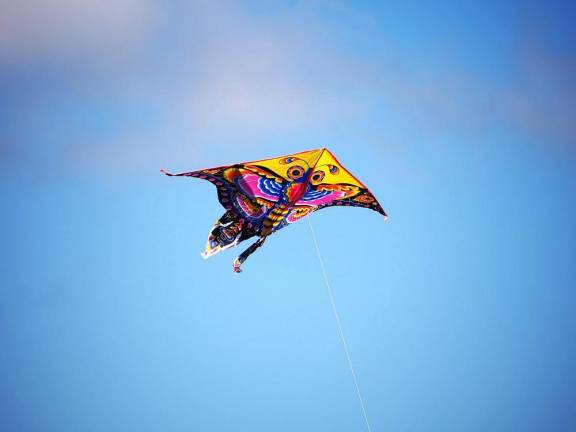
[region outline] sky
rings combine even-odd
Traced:
[[[0,429],[10,431],[332,431],[367,431],[332,312],[308,225],[304,220],[276,234],[244,264],[242,275],[232,273],[232,261],[244,245],[204,261],[199,256],[212,223],[223,213],[211,184],[194,179],[164,177],[158,170],[187,171],[326,147],[374,193],[391,218],[385,224],[379,214],[358,208],[330,208],[311,215],[373,432],[576,431],[576,194],[576,37],[574,4],[563,1],[281,1],[190,1],[0,0],[0,8],[0,328]]]

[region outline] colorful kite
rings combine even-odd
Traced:
[[[216,186],[219,201],[226,210],[224,214],[215,224],[210,232],[205,250],[201,255],[206,259],[247,239],[255,236],[259,239],[233,261],[233,270],[239,273],[241,264],[257,249],[263,244],[269,235],[317,210],[332,206],[349,206],[369,208],[387,217],[386,213],[372,194],[361,182],[343,167],[328,149],[323,148],[280,157],[177,174],[171,174],[162,170],[167,176],[186,176],[208,180]]]

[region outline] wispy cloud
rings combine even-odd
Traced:
[[[576,56],[561,56],[551,50],[547,50],[541,46],[533,46],[524,55],[521,63],[522,67],[517,81],[509,88],[502,92],[502,110],[508,121],[522,130],[534,135],[540,140],[562,142],[572,145],[576,145],[576,123],[574,119],[576,115]]]
[[[18,1],[2,0],[0,4],[0,61],[20,62],[37,57],[48,60],[54,57],[81,57],[84,61],[88,61],[95,56],[102,57],[113,57],[118,53],[140,42],[149,28],[157,11],[150,0],[118,0],[111,2],[92,0],[53,0],[49,1],[37,0]]]
[[[540,135],[543,141],[576,142],[576,129],[571,120],[576,110],[576,88],[575,61],[540,48],[519,52],[514,80],[497,83],[489,73],[455,71],[449,65],[432,69],[416,57],[404,57],[393,36],[383,36],[374,16],[337,2],[300,3],[266,14],[239,1],[171,3],[158,12],[158,4],[142,0],[122,0],[108,4],[95,1],[58,0],[49,4],[35,0],[24,5],[9,2],[0,18],[0,60],[14,68],[37,61],[37,69],[25,83],[17,73],[11,75],[12,87],[22,86],[22,92],[4,91],[18,109],[1,117],[11,123],[10,145],[27,146],[29,155],[48,143],[63,150],[52,152],[63,162],[125,170],[127,166],[156,165],[161,158],[199,157],[219,146],[231,149],[235,143],[261,143],[276,135],[293,136],[328,131],[343,125],[376,130],[392,121],[387,115],[433,132],[476,132],[496,127],[510,128],[529,136]],[[50,118],[50,125],[62,122],[48,141],[32,126],[45,124],[43,117]],[[61,63],[65,75],[43,76],[46,66]],[[362,43],[378,40],[367,48]],[[87,115],[69,115],[76,110]],[[34,89],[26,88],[32,81]]]

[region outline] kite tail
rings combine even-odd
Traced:
[[[163,169],[159,169],[161,170],[159,171],[168,176],[192,176],[191,174],[195,172],[178,173],[176,174],[168,172]]]
[[[242,271],[240,267],[245,260],[260,247],[263,245],[267,237],[268,236],[264,236],[259,238],[258,240],[251,245],[243,252],[233,261],[233,270],[235,273],[239,273]]]

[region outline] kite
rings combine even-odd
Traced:
[[[226,211],[216,222],[210,232],[202,257],[206,259],[243,241],[253,237],[259,237],[256,241],[236,258],[233,263],[233,271],[239,273],[243,262],[256,250],[263,245],[269,235],[303,218],[313,212],[331,206],[346,206],[367,208],[375,211],[387,218],[387,215],[372,193],[361,182],[342,166],[333,154],[327,148],[322,148],[269,159],[241,163],[189,172],[174,174],[161,170],[165,175],[200,178],[210,182],[216,186],[219,201]]]

